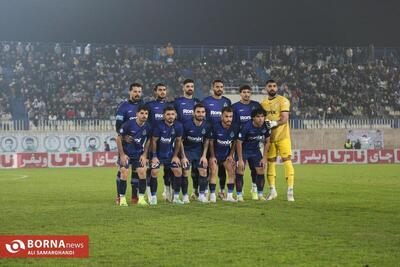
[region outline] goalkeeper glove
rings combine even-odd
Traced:
[[[271,129],[272,128],[278,126],[278,122],[276,121],[266,120],[265,123],[267,127],[267,128]]]

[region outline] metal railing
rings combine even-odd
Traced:
[[[55,132],[72,131],[76,131],[80,132],[85,131],[115,131],[115,120],[102,120],[98,119],[96,120],[42,120],[33,122],[33,121],[0,121],[0,132],[25,131]],[[370,119],[349,118],[345,119],[290,119],[290,125],[292,129],[375,129],[400,128],[400,118],[392,119]]]
[[[95,119],[93,120],[49,120],[27,121],[23,120],[15,121],[0,121],[0,131],[19,131],[23,130],[47,132],[48,131],[60,131],[58,132],[67,131],[109,131],[115,129],[115,120],[105,120]]]

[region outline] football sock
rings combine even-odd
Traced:
[[[242,193],[243,183],[243,176],[244,175],[236,174],[236,191],[238,195]]]
[[[267,178],[269,185],[271,189],[275,189],[276,171],[276,162],[268,162],[267,165]]]
[[[219,183],[221,192],[224,192],[226,181],[226,172],[225,168],[221,163],[218,167],[218,171]]]
[[[181,179],[181,183],[182,193],[183,195],[187,195],[188,189],[188,177],[184,176],[182,176]]]
[[[288,188],[293,188],[294,184],[294,170],[293,165],[291,160],[288,160],[283,163],[284,166],[285,176],[287,180]]]
[[[137,172],[132,172],[131,177],[131,183],[132,193],[132,197],[136,197],[138,196],[138,192],[139,178]]]
[[[264,174],[258,174],[257,177],[257,190],[259,195],[261,194],[262,196],[265,181]]]
[[[120,179],[119,184],[119,193],[120,197],[125,196],[127,185],[127,181],[125,180]]]
[[[157,177],[151,177],[150,181],[151,195],[154,196],[157,194],[157,188],[158,184],[157,181]]]
[[[215,193],[216,185],[216,184],[211,183],[209,184],[210,192],[211,193]]]
[[[146,179],[139,179],[139,194],[140,194],[144,195],[146,191],[146,183],[147,183]]]
[[[204,193],[206,191],[207,187],[207,177],[203,176],[199,176],[199,183],[200,189],[200,193]]]

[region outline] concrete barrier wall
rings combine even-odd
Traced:
[[[342,149],[345,141],[348,129],[321,129],[305,130],[291,129],[292,145],[292,149]],[[392,149],[393,148],[400,148],[400,129],[382,129],[384,138],[384,148]]]

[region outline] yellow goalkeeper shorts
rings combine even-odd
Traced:
[[[287,157],[292,155],[291,146],[291,140],[288,138],[277,141],[275,142],[271,142],[269,148],[267,156],[267,158],[276,158],[278,154],[279,154],[281,158],[287,158]]]

